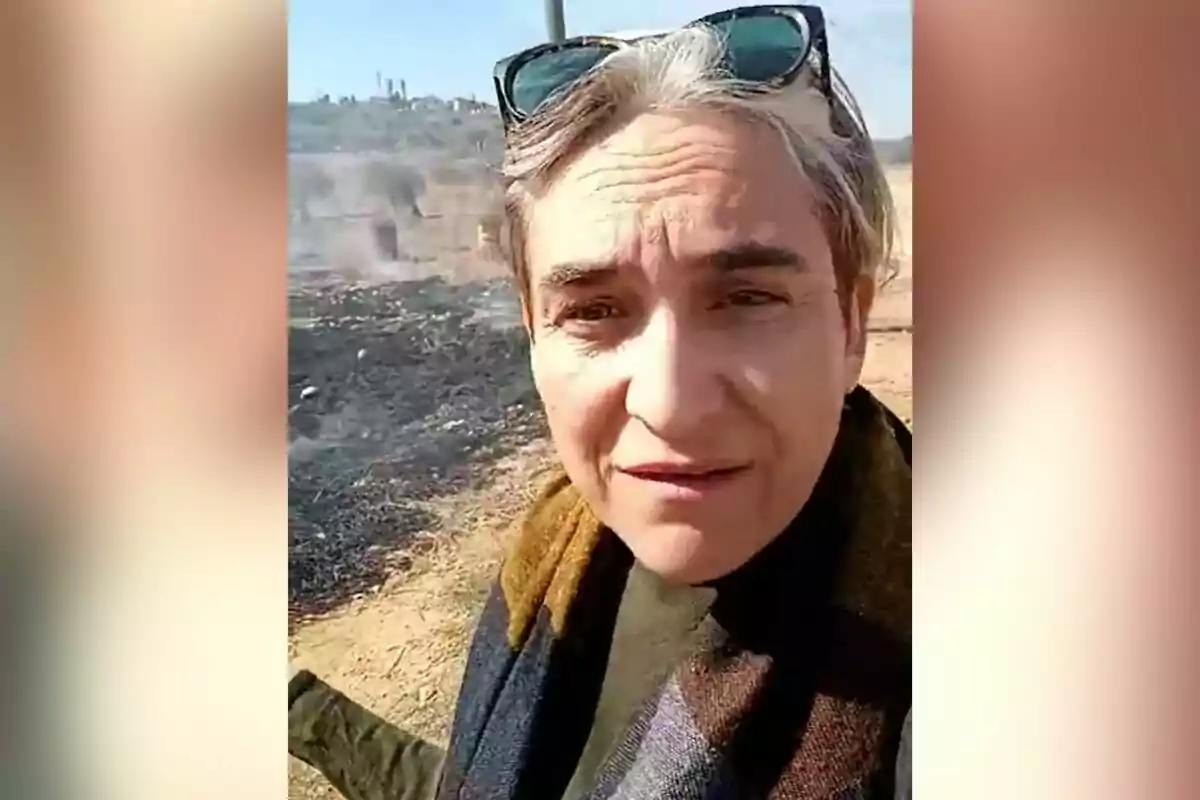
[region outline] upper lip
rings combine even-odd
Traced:
[[[688,476],[701,476],[713,473],[733,470],[746,466],[744,463],[714,463],[692,462],[647,462],[638,464],[619,467],[620,471],[633,474],[658,475],[665,476],[675,475]]]

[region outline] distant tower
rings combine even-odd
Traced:
[[[407,103],[408,97],[406,82],[403,78],[400,81],[400,87],[401,99]]]
[[[394,83],[393,79],[389,78],[386,81],[387,95],[390,100],[394,95]]]
[[[383,87],[381,71],[377,70],[376,75],[376,87],[377,89],[376,94],[379,95],[382,91]]]

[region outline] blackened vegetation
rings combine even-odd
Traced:
[[[289,294],[289,605],[292,618],[326,611],[382,582],[389,558],[417,532],[430,529],[435,521],[420,502],[488,481],[488,464],[546,433],[529,371],[527,339],[515,319],[515,302],[503,282],[455,286],[435,279],[368,286],[341,284],[293,287]]]

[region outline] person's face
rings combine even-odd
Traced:
[[[853,306],[847,324],[840,308],[828,240],[822,232],[812,191],[776,134],[759,124],[710,111],[681,114],[643,114],[571,163],[530,210],[527,249],[530,289],[526,314],[532,338],[532,368],[557,450],[574,485],[645,566],[673,581],[698,583],[734,571],[770,542],[806,502],[833,445],[845,393],[855,385],[861,367],[859,314]]]

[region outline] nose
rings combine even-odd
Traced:
[[[704,432],[717,420],[722,404],[724,391],[719,368],[719,354],[700,340],[700,332],[687,330],[669,311],[662,310],[652,315],[635,339],[627,343],[626,350],[629,366],[625,403],[627,412],[664,440],[683,441]]]

